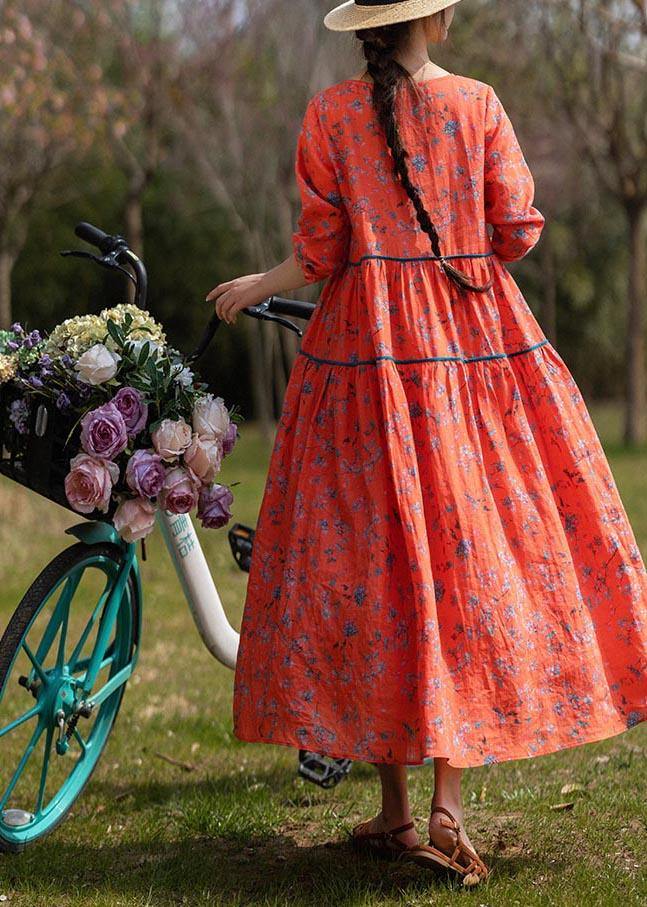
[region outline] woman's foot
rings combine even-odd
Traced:
[[[366,832],[375,833],[386,832],[407,824],[412,820],[410,816],[392,820],[386,820],[381,811],[377,816],[367,822],[365,828]],[[394,839],[408,846],[413,846],[419,844],[419,837],[414,827],[394,835]]]
[[[429,836],[432,844],[445,853],[451,855],[457,846],[457,834],[452,828],[442,824],[448,817],[442,812],[433,810],[434,806],[441,806],[448,810],[458,823],[460,827],[462,841],[472,850],[475,850],[464,828],[464,818],[462,804],[443,802],[432,800],[432,811],[429,820]],[[459,860],[464,863],[468,862],[465,856]]]

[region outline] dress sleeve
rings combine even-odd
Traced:
[[[307,284],[326,278],[339,266],[347,260],[350,226],[347,211],[343,204],[333,163],[328,152],[328,145],[313,98],[308,103],[298,138],[295,161],[295,173],[301,199],[301,209],[296,228],[292,235],[292,244],[295,257],[304,273]]]
[[[493,227],[492,247],[497,256],[504,261],[511,261],[523,258],[535,245],[539,239],[544,223],[544,216],[533,206],[534,192],[534,182],[510,120],[494,90],[489,86],[486,112],[484,170],[485,180],[484,201],[486,222]]]

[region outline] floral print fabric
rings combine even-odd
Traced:
[[[294,164],[303,204],[292,245],[308,282],[327,279],[287,385],[255,537],[234,686],[234,731],[238,739],[283,744],[360,761],[417,764],[438,755],[460,768],[542,754],[616,734],[647,717],[647,571],[584,400],[563,360],[546,337],[503,263],[523,257],[538,240],[544,220],[533,204],[534,184],[509,120],[492,88],[476,80],[448,75],[399,96],[398,119],[411,173],[439,233],[443,253],[478,283],[495,280],[488,294],[462,292],[447,282],[403,188],[392,176],[390,154],[372,107],[370,83],[349,79],[323,90],[308,102]]]

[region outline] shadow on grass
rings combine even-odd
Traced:
[[[244,847],[222,838],[189,837],[173,842],[120,843],[95,846],[63,844],[49,838],[33,850],[33,859],[26,852],[14,865],[14,881],[19,891],[21,875],[37,890],[47,890],[53,899],[70,891],[67,873],[55,874],[53,867],[73,867],[74,886],[86,891],[95,890],[116,900],[147,896],[153,903],[201,903],[205,901],[232,904],[270,903],[316,907],[357,903],[360,897],[371,903],[392,897],[405,903],[417,896],[461,888],[458,883],[415,866],[397,865],[355,855],[346,841],[301,847],[290,835],[278,834],[261,839],[249,839]],[[512,878],[526,867],[526,860],[518,857],[502,858],[495,861],[493,881],[502,877]],[[491,882],[477,889],[484,894]],[[18,866],[24,860],[30,865]]]

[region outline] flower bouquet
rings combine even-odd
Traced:
[[[0,471],[83,515],[110,520],[127,543],[144,538],[153,530],[157,508],[184,514],[196,508],[203,527],[214,528],[225,525],[231,517],[232,489],[215,481],[224,457],[232,451],[238,436],[237,424],[242,418],[235,408],[228,410],[221,397],[214,397],[192,371],[185,357],[167,344],[163,329],[147,312],[129,303],[102,310],[99,315],[86,315],[64,320],[47,337],[16,324],[0,335]]]

